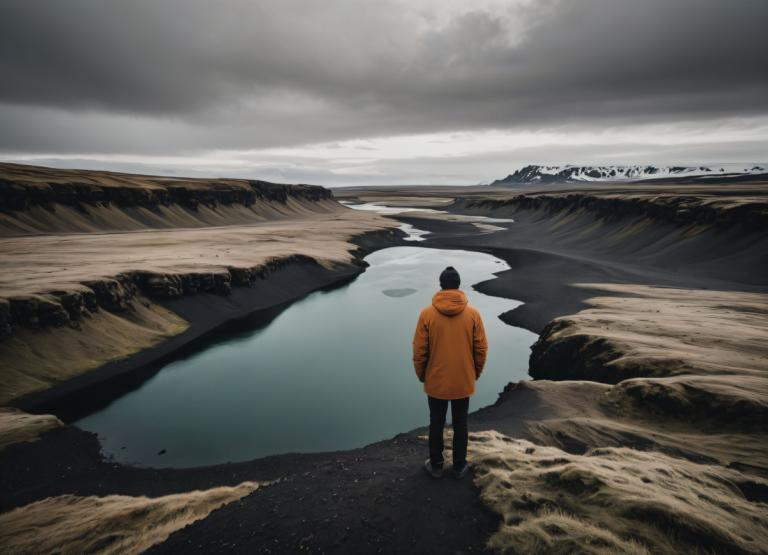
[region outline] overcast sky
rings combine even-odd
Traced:
[[[488,182],[528,163],[623,164],[632,163],[691,164],[768,161],[768,0],[393,0],[389,1],[245,0],[1,0],[0,13],[0,159],[67,167],[82,167],[183,175],[235,176],[336,185],[407,183],[458,184]]]

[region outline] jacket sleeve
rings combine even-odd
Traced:
[[[474,323],[473,330],[473,354],[476,377],[479,378],[482,372],[486,362],[488,346],[487,339],[482,319],[479,313],[477,313]]]
[[[417,376],[421,382],[425,382],[425,374],[429,357],[429,333],[423,311],[419,317],[414,334],[412,345],[413,349],[413,365]]]

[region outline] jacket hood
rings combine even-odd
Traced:
[[[432,299],[432,305],[441,313],[448,316],[452,316],[461,313],[465,308],[468,302],[467,298],[463,291],[456,289],[447,289],[437,292]]]

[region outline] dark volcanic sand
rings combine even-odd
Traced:
[[[311,552],[369,553],[378,551],[431,553],[484,552],[484,540],[498,527],[498,518],[481,505],[471,479],[434,481],[419,468],[424,459],[425,443],[413,433],[356,450],[318,455],[285,455],[236,464],[181,470],[139,469],[112,464],[99,458],[97,438],[70,427],[46,435],[37,443],[12,445],[0,460],[0,511],[53,495],[72,493],[79,495],[103,495],[112,493],[155,496],[221,485],[234,485],[246,480],[282,480],[226,507],[174,535],[151,551],[162,553],[197,553],[228,552],[236,548],[242,552],[275,553],[296,551],[302,543]]]
[[[555,317],[575,313],[587,307],[583,300],[595,296],[595,292],[583,287],[573,287],[573,283],[606,283],[629,284],[633,283],[760,292],[764,287],[756,286],[745,280],[745,265],[748,273],[752,268],[749,264],[723,264],[718,262],[717,255],[726,256],[729,247],[727,239],[720,245],[712,245],[707,256],[714,261],[704,267],[678,268],[662,257],[642,264],[636,263],[629,254],[593,251],[587,246],[581,250],[574,250],[568,245],[559,245],[543,232],[539,222],[526,221],[525,216],[510,224],[502,223],[493,224],[507,229],[496,233],[482,234],[456,224],[441,220],[401,215],[395,215],[395,219],[432,232],[421,246],[440,248],[454,248],[486,252],[505,260],[511,267],[496,278],[478,285],[477,289],[487,294],[521,300],[525,303],[500,317],[506,322],[540,333],[545,325]],[[672,231],[673,227],[657,224],[659,236]],[[759,274],[760,268],[755,266],[753,271]]]

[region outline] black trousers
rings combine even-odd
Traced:
[[[468,438],[467,418],[469,402],[469,397],[450,401],[435,398],[428,396],[428,400],[430,412],[429,443],[430,459],[434,467],[441,468],[444,462],[443,453],[444,444],[443,439],[443,431],[445,426],[448,403],[450,402],[454,436],[453,441],[453,462],[454,468],[460,468],[466,461],[466,457]]]

